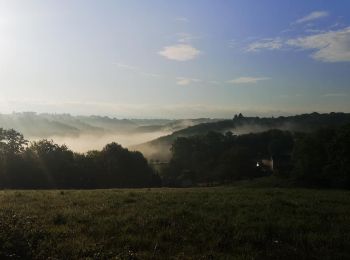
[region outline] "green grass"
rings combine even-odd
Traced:
[[[177,189],[150,189],[73,191],[0,191],[0,258],[74,259],[233,259],[350,259],[350,192],[297,189],[265,188],[253,188],[244,186],[232,187]]]

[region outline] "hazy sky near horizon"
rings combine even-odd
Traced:
[[[350,1],[312,0],[308,1],[276,0],[255,1],[251,0],[220,1],[206,0],[193,1],[179,0],[175,1],[93,0],[0,0],[0,112],[25,111],[82,114],[94,114],[121,117],[167,117],[171,118],[208,117],[230,117],[237,112],[252,114],[273,114],[339,111],[350,112]]]

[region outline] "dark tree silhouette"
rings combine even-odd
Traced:
[[[112,143],[105,146],[102,151],[91,151],[85,154],[73,153],[67,146],[55,144],[52,140],[42,140],[31,143],[28,147],[28,141],[24,139],[23,135],[13,130],[5,130],[0,128],[0,187],[5,188],[102,188],[125,187],[150,187],[156,185],[160,185],[160,180],[141,153],[137,152],[131,152],[115,143]]]

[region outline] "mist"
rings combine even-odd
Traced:
[[[138,144],[147,142],[157,138],[161,136],[167,135],[171,132],[161,131],[156,132],[140,133],[134,133],[126,134],[128,133],[106,134],[102,135],[92,134],[84,134],[77,136],[50,136],[45,139],[53,140],[56,143],[61,145],[64,144],[70,149],[75,152],[84,153],[91,150],[100,150],[107,144],[112,142],[116,142],[124,147],[129,148],[133,146]],[[30,141],[37,141],[42,138],[29,138]]]
[[[267,131],[272,129],[276,129],[284,131],[306,131],[305,127],[303,127],[299,125],[291,123],[284,123],[282,124],[276,125],[270,126],[272,125],[247,124],[243,124],[243,125],[228,129],[228,131],[230,131],[236,135],[241,135],[253,133],[259,133]]]
[[[33,112],[24,112],[22,113],[0,114],[0,127],[7,129],[14,129],[22,133],[27,140],[32,141],[37,141],[41,139],[46,139],[51,140],[60,145],[64,144],[70,149],[76,152],[84,153],[90,150],[100,150],[108,143],[115,142],[131,150],[138,150],[137,145],[143,144],[163,136],[169,135],[176,131],[202,123],[216,121],[217,119],[202,118],[177,120],[167,119],[125,119],[103,116],[75,116],[68,114],[48,114],[46,113],[40,114]],[[170,154],[168,149],[156,149],[152,148],[145,151],[145,156],[162,153]]]

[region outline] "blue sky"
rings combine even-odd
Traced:
[[[0,111],[5,114],[14,111],[27,111],[82,114],[95,114],[122,117],[159,117],[178,118],[201,117],[230,117],[238,112],[253,115],[267,115],[290,114],[306,112],[350,111],[350,2],[321,0],[299,1],[276,0],[198,1],[138,1],[134,0],[122,1],[56,0],[34,1],[0,0]]]

